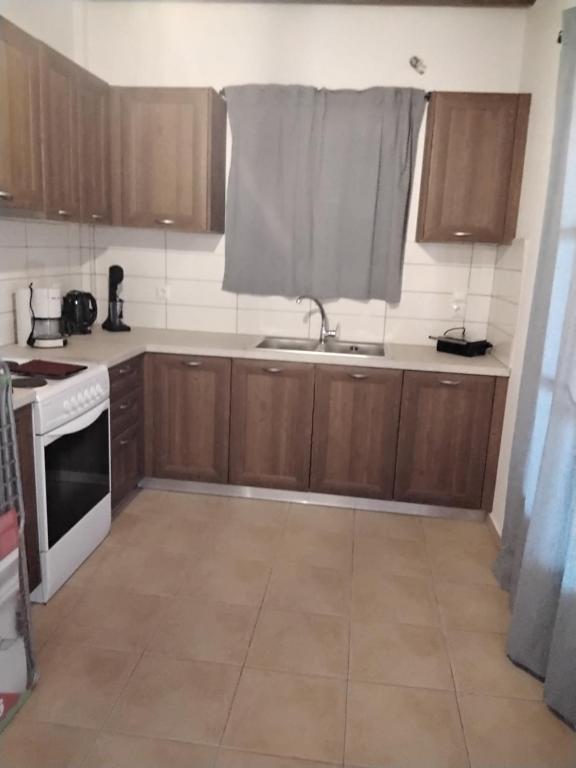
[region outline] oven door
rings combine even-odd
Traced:
[[[38,458],[41,464],[42,487],[39,491],[42,496],[42,541],[41,549],[46,551],[55,545],[110,493],[109,401],[106,401],[85,414],[40,438],[41,446]]]

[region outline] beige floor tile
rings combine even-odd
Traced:
[[[414,516],[356,510],[355,523],[355,529],[356,535],[373,538],[406,541],[424,541],[424,530],[421,518]]]
[[[302,527],[331,532],[352,534],[354,527],[354,510],[304,504],[297,504],[295,503],[290,505],[290,510],[287,522],[287,530],[300,530]]]
[[[449,543],[457,544],[468,548],[489,546],[494,548],[494,542],[486,522],[473,522],[435,518],[423,518],[425,537],[430,547],[443,546]]]
[[[83,763],[82,768],[212,768],[216,757],[217,747],[212,747],[158,739],[128,736],[108,733],[101,733],[87,760]]]
[[[358,571],[362,570],[369,571],[373,570],[400,575],[430,576],[431,574],[427,551],[423,541],[398,540],[369,537],[361,535],[355,537],[354,558],[354,569]]]
[[[346,682],[334,679],[283,674],[251,669],[246,669],[243,674],[235,698],[223,741],[226,746],[272,755],[288,756],[327,762],[341,762],[343,757],[345,713]]]
[[[352,566],[353,538],[350,534],[318,529],[298,524],[291,526],[285,531],[279,553],[279,557],[286,560],[306,563],[318,567],[349,571]]]
[[[116,547],[107,554],[104,560],[100,565],[94,578],[91,582],[91,586],[125,588],[139,593],[166,596],[175,595],[182,585],[189,562],[189,558],[185,555],[161,550],[152,551],[138,547],[126,546],[120,548]]]
[[[361,623],[353,622],[351,636],[350,677],[354,680],[369,682],[378,682],[393,685],[449,690],[453,689],[451,668],[443,634],[438,628],[386,623]]]
[[[443,620],[448,629],[494,632],[506,633],[509,622],[508,595],[497,586],[464,584],[452,582],[437,582],[435,588]]]
[[[68,581],[52,598],[48,604],[31,604],[31,620],[33,641],[36,650],[42,648],[73,609],[82,596],[82,591],[74,587]]]
[[[81,764],[97,735],[96,731],[55,724],[30,722],[18,717],[0,737],[0,765],[4,768],[78,768]]]
[[[362,570],[354,574],[352,593],[352,617],[354,621],[367,622],[376,621],[395,622],[427,626],[439,626],[440,618],[432,585],[428,580],[420,577],[390,574],[367,570]]]
[[[214,539],[214,551],[217,556],[237,558],[249,560],[262,561],[271,564],[277,555],[280,546],[282,535],[282,529],[277,525],[263,525],[234,519],[226,523],[215,526]]]
[[[240,673],[240,667],[233,665],[183,660],[145,654],[142,658],[110,717],[105,730],[124,734],[177,740],[187,742],[217,745],[221,737]]]
[[[84,644],[123,651],[143,651],[159,619],[160,613],[168,598],[135,593],[117,587],[103,587],[85,590],[81,597],[65,620],[61,621],[54,635],[54,639],[58,642]]]
[[[296,673],[346,677],[348,662],[349,624],[348,620],[340,617],[263,609],[258,621],[248,657],[248,665],[273,670],[286,671]]]
[[[216,768],[326,768],[331,764],[327,763],[290,758],[265,755],[260,755],[250,752],[243,752],[224,748],[219,751],[216,763]]]
[[[492,567],[497,554],[496,548],[490,545],[476,546],[468,549],[464,546],[450,543],[445,545],[437,545],[430,551],[430,560],[434,578],[440,581],[452,581],[458,583],[464,583],[497,586],[497,582],[492,572]]]
[[[543,687],[541,683],[526,672],[515,666],[506,656],[506,636],[493,633],[464,632],[450,631],[448,635],[448,647],[454,668],[456,686],[458,691],[476,694],[538,700],[543,698]]]
[[[39,683],[21,713],[27,719],[58,723],[85,728],[98,728],[102,726],[139,659],[137,654],[116,651],[107,649],[68,644],[57,644],[50,642],[38,654]]]
[[[162,510],[169,519],[183,519],[196,521],[221,522],[230,518],[228,497],[219,496],[148,490],[142,490],[127,506],[122,514],[125,513],[155,520],[158,516],[158,511]]]
[[[113,544],[109,535],[71,577],[66,585],[78,589],[86,589],[93,585],[95,582],[101,567],[108,557],[113,555],[119,551],[119,547]],[[49,602],[53,602],[54,598],[53,599]]]
[[[288,514],[290,505],[286,502],[271,501],[258,499],[228,498],[228,507],[230,519],[236,522],[250,523],[255,525],[283,527],[286,521]]]
[[[300,563],[280,561],[274,567],[265,604],[272,608],[323,614],[348,616],[350,608],[350,576],[345,572],[331,569],[319,568]]]
[[[159,514],[155,517],[132,514],[126,509],[113,524],[110,539],[111,543],[122,547],[129,546],[155,552],[159,549],[185,555],[191,557],[202,553],[210,545],[213,535],[214,525],[210,522],[185,518],[171,515],[169,509],[159,510]]]
[[[346,762],[351,765],[398,768],[468,768],[467,756],[454,693],[360,683],[351,683],[348,698],[346,745]]]
[[[468,695],[460,695],[459,699],[465,734],[470,755],[472,768],[573,768],[576,764],[576,735],[547,709],[544,703],[514,699],[498,698]]]
[[[171,601],[165,608],[160,621],[148,647],[152,653],[179,658],[239,664],[244,663],[257,616],[257,609],[253,607],[213,602],[200,601],[185,597],[179,597]]]
[[[262,561],[230,556],[229,554],[216,554],[213,549],[197,560],[188,569],[182,585],[181,594],[192,596],[198,599],[235,604],[258,606],[262,600],[270,577],[271,565]]]

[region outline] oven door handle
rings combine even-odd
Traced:
[[[109,401],[107,400],[92,408],[89,412],[54,430],[43,436],[43,442],[44,446],[49,445],[63,436],[79,432],[90,426],[100,417],[102,413],[109,409]]]

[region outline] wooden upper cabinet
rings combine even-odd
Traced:
[[[369,368],[330,366],[317,366],[316,374],[311,476],[311,489],[318,492],[391,499],[393,493],[401,393],[403,375],[401,371],[388,371]]]
[[[80,220],[78,154],[78,120],[77,85],[80,68],[70,60],[46,46],[42,46],[41,59],[42,63],[41,72],[42,145],[45,213],[47,217],[62,220]]]
[[[108,84],[84,70],[79,71],[77,83],[78,125],[78,151],[80,204],[81,220],[85,223],[111,223],[110,145],[110,121],[109,107],[110,89]]]
[[[436,92],[432,94],[428,114],[417,236],[420,242],[470,242],[509,243],[515,237],[522,177],[530,103],[530,96],[521,94]]]
[[[6,208],[39,211],[43,209],[42,171],[40,141],[40,105],[39,98],[40,76],[40,43],[0,16],[0,211]]]
[[[212,89],[198,88],[112,88],[112,134],[114,201],[114,223],[125,226],[150,227],[164,226],[179,230],[198,232],[224,232],[226,109],[223,99]]]
[[[477,509],[481,507],[496,381],[492,377],[473,375],[451,375],[408,371],[404,376],[394,497],[398,500]]]
[[[158,477],[225,483],[228,478],[228,462],[230,403],[230,359],[158,354],[148,356],[146,362],[146,406],[148,413],[146,420],[146,473]]]
[[[314,385],[314,365],[278,362],[263,361],[233,361],[230,463],[230,482],[242,485],[302,490],[309,487]]]

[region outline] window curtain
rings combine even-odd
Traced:
[[[502,550],[496,565],[496,573],[503,587],[512,593],[512,616],[508,642],[508,654],[513,661],[545,681],[545,699],[549,706],[572,726],[576,728],[576,7],[564,13],[562,48],[551,175],[529,332],[529,345],[522,375],[522,384],[512,452]]]
[[[402,88],[373,88],[363,91],[332,91],[301,86],[249,85],[225,88],[233,142],[226,211],[226,244],[224,290],[243,293],[293,297],[306,292],[321,298],[382,299],[393,303],[400,300],[404,243],[417,140],[425,105],[425,92]]]

